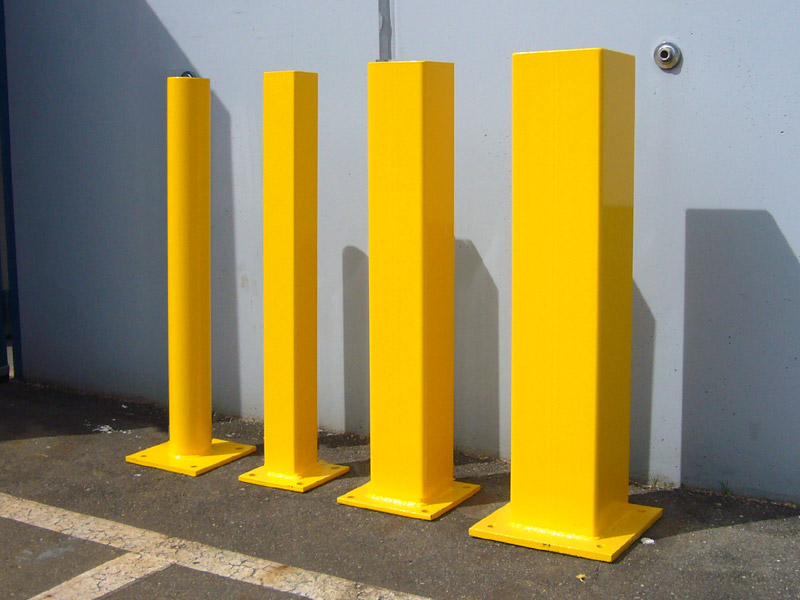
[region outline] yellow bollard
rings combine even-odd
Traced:
[[[254,452],[256,447],[212,438],[211,372],[210,215],[210,84],[208,79],[192,77],[172,77],[167,79],[167,194],[168,286],[169,441],[126,457],[127,462],[195,476]]]
[[[454,242],[453,219],[453,64],[430,62],[381,62],[368,64],[370,362],[371,400],[371,481],[338,499],[338,503],[427,520],[434,519],[477,492],[480,486],[453,481],[453,362]]]
[[[264,73],[263,84],[264,111],[263,130],[264,145],[263,162],[264,375],[264,443],[265,465],[240,476],[240,481],[299,492],[305,492],[347,472],[349,467],[329,464],[318,460],[317,449],[317,73],[288,71]]]
[[[512,66],[513,91],[512,428],[511,502],[470,528],[471,536],[611,562],[660,517],[663,509],[628,504],[630,363],[631,336],[634,127],[634,56],[600,49],[514,54]]]

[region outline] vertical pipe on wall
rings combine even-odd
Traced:
[[[195,476],[256,451],[255,447],[212,438],[211,370],[210,213],[210,83],[208,79],[193,77],[172,77],[167,79],[167,196],[168,274],[169,441],[125,458],[129,462]]]
[[[454,284],[453,179],[453,64],[426,62],[371,62],[368,71],[370,386],[371,482],[337,499],[343,504],[428,520],[439,516],[478,491],[480,486],[453,481],[453,334]]]
[[[392,61],[392,53],[394,42],[393,43],[392,4],[392,0],[378,0],[379,16],[380,21],[379,30],[379,61]]]
[[[611,562],[660,516],[662,509],[628,504],[629,432],[633,208],[634,104],[634,56],[599,49],[514,54],[512,66],[513,141],[512,378],[511,502],[469,529],[473,536]]]
[[[317,453],[317,250],[317,74],[294,71],[263,73],[263,231],[264,369],[264,465],[239,477],[240,481],[301,492],[305,492],[347,472],[350,468],[319,461]]]

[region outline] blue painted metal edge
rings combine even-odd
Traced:
[[[0,70],[0,168],[2,168],[2,188],[5,219],[8,271],[9,288],[6,301],[7,315],[10,323],[14,369],[14,378],[23,379],[23,369],[21,340],[16,248],[11,160],[8,85],[6,54],[6,25],[4,1],[0,0]]]

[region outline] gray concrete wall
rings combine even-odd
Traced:
[[[792,50],[800,6],[789,2],[669,3],[571,1],[559,3],[397,0],[383,3],[393,36],[383,22],[382,52],[398,59],[447,60],[456,63],[456,442],[462,449],[508,456],[510,405],[510,54],[516,51],[605,46],[637,57],[637,141],[631,463],[633,476],[798,500],[800,436],[790,435],[800,408],[796,391],[800,368],[794,359],[799,229],[800,85]],[[368,425],[366,122],[366,63],[379,57],[379,2],[264,2],[195,0],[7,1],[9,82],[23,336],[27,376],[81,388],[166,400],[165,77],[189,68],[212,79],[213,190],[212,227],[214,393],[216,409],[251,416],[261,415],[261,71],[299,68],[320,72],[319,239],[319,413],[322,426],[366,432]],[[681,67],[667,74],[653,65],[652,50],[663,38],[676,41],[686,56]]]

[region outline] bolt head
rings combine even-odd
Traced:
[[[670,42],[663,42],[656,47],[653,56],[655,62],[662,70],[669,70],[677,66],[681,58],[681,53],[679,48],[674,44]]]

